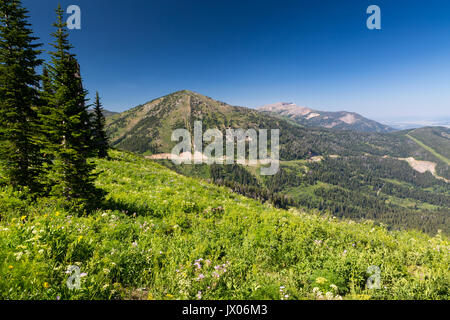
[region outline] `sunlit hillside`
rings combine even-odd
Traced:
[[[0,188],[0,299],[262,299],[450,299],[449,276],[450,259],[448,238],[439,234],[433,237],[417,232],[391,232],[370,222],[358,223],[325,216],[318,213],[280,210],[236,194],[225,188],[212,185],[200,180],[184,177],[155,163],[125,152],[111,151],[111,160],[96,160],[100,174],[97,185],[110,193],[103,207],[88,215],[60,206],[57,199],[41,198],[36,204],[30,205],[25,194],[14,194],[6,187]],[[70,290],[66,284],[70,276],[67,272],[70,266],[78,266],[80,270],[80,290]],[[377,268],[381,285],[377,288]]]

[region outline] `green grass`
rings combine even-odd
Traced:
[[[413,199],[394,197],[396,196],[385,195],[389,198],[388,202],[394,204],[401,206],[401,207],[416,208],[423,210],[438,210],[440,206],[438,206],[423,202]]]
[[[409,134],[422,142],[426,145],[437,151],[440,154],[450,160],[450,129],[442,127],[427,127],[423,128],[415,129],[409,132]]]
[[[161,299],[324,299],[327,293],[329,298],[358,299],[449,299],[449,241],[441,234],[431,237],[418,232],[391,232],[370,222],[356,223],[316,214],[279,210],[235,194],[225,188],[214,186],[202,181],[181,176],[155,163],[127,153],[111,151],[112,160],[97,160],[100,176],[97,184],[109,192],[108,200],[104,207],[86,216],[62,207],[58,199],[42,199],[33,204],[22,198],[26,195],[15,193],[6,187],[0,188],[0,299]],[[79,266],[82,274],[80,290],[69,290],[65,284],[69,276],[66,272],[70,265]],[[381,289],[366,289],[366,282],[370,275],[366,271],[372,265],[381,268]]]
[[[383,178],[385,179],[381,179],[387,182],[392,183],[396,185],[403,186],[411,187],[413,185],[404,181],[401,181],[397,179],[389,179]]]
[[[284,190],[285,194],[286,194],[294,198],[296,198],[300,196],[307,196],[318,199],[320,198],[315,195],[315,191],[320,188],[329,188],[333,187],[333,185],[319,181],[314,185],[305,185],[297,187],[289,187]]]

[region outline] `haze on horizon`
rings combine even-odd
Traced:
[[[64,9],[73,4],[79,5],[82,11],[82,29],[70,31],[70,38],[81,65],[85,86],[92,96],[97,89],[102,96],[105,108],[112,111],[123,111],[150,100],[179,90],[188,89],[234,105],[254,107],[277,102],[291,102],[314,109],[328,111],[353,111],[375,120],[404,119],[450,119],[450,18],[450,2],[435,0],[424,2],[402,0],[386,1],[349,0],[344,3],[329,0],[319,1],[230,1],[132,0],[125,4],[114,1],[23,0],[24,5],[30,12],[32,27],[46,50],[50,50],[52,24],[55,19],[54,10],[60,1]],[[382,30],[368,30],[366,9],[371,3],[381,7]]]

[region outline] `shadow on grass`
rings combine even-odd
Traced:
[[[103,202],[100,208],[97,209],[103,210],[120,211],[127,215],[131,216],[135,215],[144,216],[152,216],[156,217],[160,215],[155,213],[154,209],[153,209],[146,205],[137,205],[129,203],[116,199],[109,198]]]

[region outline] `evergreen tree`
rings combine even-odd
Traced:
[[[47,120],[47,116],[51,113],[51,109],[56,107],[51,105],[52,99],[54,92],[52,86],[52,81],[48,66],[45,63],[43,67],[42,78],[41,105],[40,111],[40,115],[42,118],[44,127],[47,125],[45,121]]]
[[[52,81],[48,66],[44,64],[42,75],[42,87],[40,103],[41,103],[40,111],[40,115],[42,120],[42,124],[45,130],[43,131],[47,134],[48,133],[48,126],[52,125],[49,116],[52,112],[52,108],[53,109],[57,107],[51,105],[53,99],[54,93],[52,85]],[[49,138],[48,134],[47,136],[47,140]]]
[[[49,150],[53,156],[52,176],[54,180],[53,193],[64,197],[68,200],[78,199],[86,203],[92,200],[100,200],[102,193],[94,187],[95,176],[93,172],[95,165],[87,160],[92,154],[92,133],[89,115],[86,104],[86,96],[87,92],[83,89],[79,66],[74,55],[69,52],[72,48],[69,42],[66,24],[63,20],[63,11],[59,5],[56,11],[57,15],[57,21],[54,25],[57,30],[52,35],[55,39],[53,46],[55,51],[51,53],[51,63],[48,70],[50,81],[44,83],[44,87],[48,86],[46,93],[50,93],[48,98],[49,112],[44,117],[46,132],[49,137]]]
[[[96,97],[94,109],[93,131],[94,133],[94,144],[97,154],[99,158],[106,158],[108,154],[108,141],[107,136],[105,130],[105,118],[103,114],[103,110],[102,105],[100,101],[99,93],[96,91]]]
[[[26,187],[33,191],[38,191],[41,186],[39,180],[42,170],[41,166],[42,162],[40,137],[39,130],[40,126],[38,114],[36,109],[39,104],[39,84],[40,78],[36,72],[36,68],[42,64],[42,60],[38,59],[40,45],[33,42],[38,39],[32,36],[32,31],[28,22],[27,10],[23,8],[19,0],[1,0],[0,5],[0,157],[9,184],[18,189]]]
[[[43,93],[52,93],[51,90],[51,80],[47,65],[44,65],[43,68],[42,81],[42,85]]]
[[[41,90],[39,115],[41,120],[43,147],[43,155],[44,159],[43,163],[43,167],[45,174],[42,179],[43,184],[45,188],[45,194],[49,194],[55,182],[52,174],[55,148],[58,144],[59,139],[55,131],[51,130],[55,124],[51,117],[53,113],[58,112],[55,110],[56,106],[52,105],[54,93],[52,84],[52,80],[48,65],[44,63],[41,80],[42,92]]]

